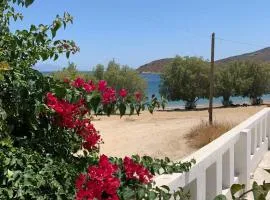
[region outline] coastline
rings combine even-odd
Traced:
[[[215,109],[226,108],[230,108],[247,107],[264,106],[270,106],[270,101],[266,101],[265,103],[258,105],[252,105],[249,103],[239,104],[235,104],[231,106],[226,106],[228,107],[223,106],[222,103],[218,104],[214,104],[213,107]],[[185,110],[185,106],[181,105],[177,106],[173,106],[167,105],[169,106],[166,106],[164,111],[174,111],[183,110],[187,111],[189,110]],[[200,104],[194,109],[190,111],[194,111],[205,110],[209,108],[209,105],[207,104]],[[158,111],[162,111],[164,110],[158,109]]]

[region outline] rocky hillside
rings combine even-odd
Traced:
[[[225,63],[227,62],[239,60],[240,61],[249,60],[261,62],[270,62],[270,47],[269,47],[253,52],[244,54],[230,57],[223,59],[217,61],[217,63]]]
[[[218,63],[224,63],[232,61],[241,60],[239,61],[247,60],[251,60],[261,62],[270,62],[270,47],[268,47],[257,51],[240,55],[230,57],[216,61]],[[137,69],[138,72],[143,73],[143,72],[150,73],[159,73],[161,72],[163,67],[170,62],[173,58],[166,58],[164,59],[156,60],[141,66]]]
[[[143,72],[150,73],[160,73],[165,65],[172,61],[173,58],[166,58],[164,59],[156,60],[141,66],[137,69],[138,72],[143,73]]]

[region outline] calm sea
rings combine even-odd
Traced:
[[[148,84],[147,92],[149,99],[153,93],[154,94],[158,97],[160,97],[159,92],[160,79],[160,75],[156,74],[141,74],[142,77],[146,80]],[[232,97],[231,100],[232,100],[234,104],[241,104],[245,103],[249,104],[249,98],[237,97]],[[168,105],[168,107],[182,107],[184,106],[184,102],[182,101],[170,101]],[[197,103],[198,105],[198,107],[204,107],[208,105],[209,103],[208,99],[199,99]],[[214,98],[213,103],[217,106],[222,105],[221,100],[223,99],[220,97],[218,98]],[[269,102],[270,100],[270,94],[266,94],[268,95],[263,95],[263,99],[265,102]]]
[[[156,74],[151,74],[145,73],[147,74],[140,74],[146,81],[148,86],[147,89],[147,95],[150,99],[153,93],[154,94],[159,98],[160,98],[159,91],[160,79],[160,75]],[[250,103],[249,98],[245,98],[238,96],[240,97],[232,97],[231,100],[232,100],[234,104],[241,104],[245,103],[249,104]],[[171,101],[168,103],[168,107],[177,108],[181,108],[183,107],[185,103],[184,102],[180,100],[181,101]],[[197,107],[204,107],[208,105],[209,103],[208,99],[199,99],[197,102]],[[214,98],[213,102],[215,106],[217,106],[222,105],[221,100],[222,102],[222,98],[220,97],[218,98]],[[270,102],[270,94],[269,94],[261,96],[263,97],[264,102]],[[49,74],[52,72],[41,72],[44,74]]]

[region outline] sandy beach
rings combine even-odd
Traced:
[[[192,127],[197,125],[203,121],[208,121],[208,113],[207,109],[202,111],[172,111],[168,112],[162,111],[157,111],[152,115],[147,112],[143,112],[140,116],[125,116],[121,118],[118,116],[113,116],[109,117],[105,116],[97,116],[93,122],[95,126],[100,132],[104,142],[101,146],[101,152],[107,155],[123,157],[127,155],[137,154],[142,155],[148,155],[161,158],[166,156],[174,160],[180,159],[196,150],[190,147],[185,136]],[[214,120],[218,122],[227,122],[237,124],[264,108],[265,106],[252,106],[248,107],[228,108],[222,108],[214,109]]]

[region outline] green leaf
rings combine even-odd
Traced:
[[[265,191],[264,188],[261,186],[257,184],[258,183],[254,181],[252,186],[253,192],[253,194],[254,200],[266,200],[265,196],[266,197],[268,193],[267,187]]]
[[[135,108],[133,104],[130,104],[130,114],[128,115],[133,115],[135,110]]]
[[[137,104],[136,106],[135,104],[135,109],[138,116],[140,114],[141,106],[142,105]]]
[[[66,57],[69,58],[70,56],[70,52],[68,52],[70,51],[66,52]]]
[[[150,200],[155,200],[157,198],[157,194],[155,192],[151,191],[148,193],[149,199]]]
[[[152,114],[153,114],[154,108],[152,105],[148,104],[147,107],[148,105],[148,111]]]
[[[37,30],[36,26],[35,25],[31,25],[30,30],[32,32]]]
[[[58,59],[59,57],[59,55],[57,54],[55,54],[54,59],[54,61]]]
[[[215,197],[214,200],[227,200],[226,196],[224,195],[219,195]]]
[[[41,53],[41,56],[44,62],[46,60],[49,58],[49,55],[45,52],[43,53]]]
[[[31,5],[34,1],[35,0],[25,0],[25,6],[27,7]]]
[[[240,191],[244,189],[245,187],[245,185],[239,184],[233,184],[230,189],[232,196],[234,197],[235,194]]]
[[[121,102],[119,106],[120,117],[123,117],[121,116],[125,115],[126,110],[126,106],[125,103]]]
[[[270,173],[270,169],[263,169],[266,171],[269,173]]]
[[[132,188],[126,187],[123,189],[123,199],[134,199],[135,195],[135,194],[134,190],[130,189]]]
[[[268,191],[269,193],[270,189],[270,183],[265,183],[265,181],[264,181],[262,186],[264,190]]]
[[[7,174],[7,176],[9,179],[12,178],[12,177],[14,173],[14,172],[8,169]]]
[[[168,191],[169,193],[170,189],[168,186],[164,185],[160,186],[160,187]]]
[[[171,160],[167,157],[165,157],[165,162],[169,163],[170,161]]]
[[[60,98],[64,98],[67,92],[65,88],[60,86],[55,86],[55,88],[53,90],[57,97]]]
[[[110,104],[103,105],[103,109],[106,114],[108,115],[106,116],[110,116],[114,111],[114,105],[112,103],[108,103]]]
[[[53,27],[55,31],[56,33],[62,25],[61,21],[57,20],[54,22],[54,27]]]
[[[56,35],[56,31],[53,27],[51,30],[52,37],[53,39]]]
[[[98,95],[94,95],[94,93],[92,97],[91,97],[88,105],[90,105],[90,108],[93,109],[94,113],[96,114],[98,113],[98,109],[101,101],[101,97]]]
[[[146,192],[144,188],[139,188],[137,194],[138,192],[138,197],[139,199],[143,199],[145,196]]]

